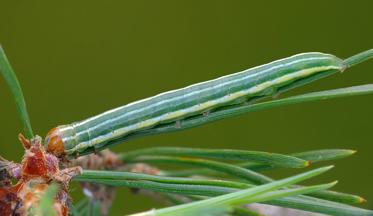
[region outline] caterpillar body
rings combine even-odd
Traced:
[[[241,104],[256,98],[275,94],[279,88],[285,87],[299,80],[310,77],[328,71],[343,71],[347,66],[343,60],[333,55],[315,52],[311,52],[296,55],[242,71],[237,73],[225,76],[212,80],[196,84],[183,88],[167,92],[113,109],[88,119],[70,124],[57,127],[53,129],[48,133],[45,141],[48,151],[52,152],[56,155],[73,155],[78,154],[89,148],[94,148],[101,147],[127,136],[132,133],[152,128],[160,124],[175,122],[185,118],[197,115],[207,115],[215,109],[226,106]]]

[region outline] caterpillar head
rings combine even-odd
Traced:
[[[64,144],[62,139],[61,132],[59,127],[58,127],[51,129],[48,133],[45,139],[45,147],[47,151],[48,152],[58,157],[60,157],[64,156],[65,152],[64,151]]]

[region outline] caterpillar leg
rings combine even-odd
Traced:
[[[179,129],[180,127],[181,129],[181,122],[182,121],[179,120],[175,121],[175,127]]]
[[[206,111],[205,111],[201,114],[204,114],[202,115],[206,117],[210,114],[210,110]]]

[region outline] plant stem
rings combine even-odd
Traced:
[[[359,53],[344,60],[344,62],[346,66],[346,68],[349,68],[364,61],[369,60],[367,59],[373,58],[373,49],[370,49],[363,52]]]

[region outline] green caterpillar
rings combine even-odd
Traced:
[[[132,133],[152,128],[165,123],[176,122],[175,127],[181,126],[176,123],[182,119],[198,115],[205,115],[219,108],[246,103],[256,99],[276,94],[279,89],[288,87],[296,82],[326,73],[330,74],[343,70],[368,58],[372,57],[373,50],[369,50],[343,61],[333,55],[315,52],[299,54],[263,65],[252,68],[233,74],[164,93],[145,99],[128,104],[82,121],[57,127],[51,130],[46,137],[47,150],[57,155],[75,155],[89,148],[98,148],[115,142]]]

